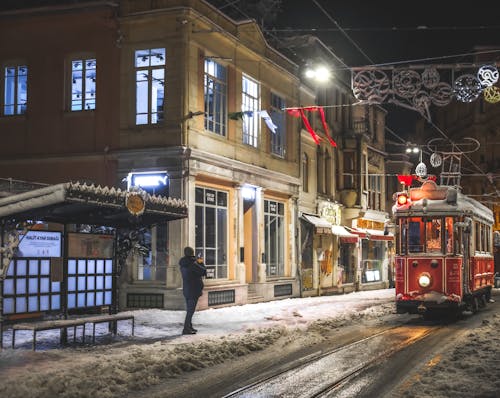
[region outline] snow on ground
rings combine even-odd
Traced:
[[[37,334],[37,352],[31,350],[32,332],[24,331],[16,332],[16,349],[6,348],[11,342],[11,330],[4,331],[4,349],[0,354],[0,397],[17,398],[88,397],[103,398],[124,396],[130,391],[138,391],[189,371],[209,367],[269,347],[283,337],[290,338],[298,330],[313,340],[315,334],[307,332],[307,328],[319,324],[326,319],[335,319],[335,325],[351,324],[362,318],[374,319],[394,312],[394,288],[331,296],[287,299],[271,302],[204,310],[195,313],[193,323],[199,334],[184,336],[180,335],[185,312],[154,309],[131,311],[135,317],[135,336],[130,336],[131,324],[126,321],[119,322],[119,335],[113,338],[108,335],[105,324],[98,324],[96,328],[97,344],[72,344],[68,347],[59,347],[59,331],[47,331]],[[498,364],[500,345],[497,337],[491,338],[491,333],[500,330],[500,313],[471,333],[470,339],[473,344],[465,348],[458,347],[452,352],[428,365],[429,377],[412,380],[405,397],[447,397],[451,387],[458,388],[450,379],[479,380],[478,374],[484,375],[486,381],[494,372],[498,381],[499,367],[492,369],[483,363]],[[490,387],[500,391],[500,385],[489,382],[487,386],[474,390],[488,394]],[[465,390],[452,392],[454,397],[489,396],[495,395],[472,395]],[[79,330],[76,341],[82,338]],[[86,330],[87,339],[92,330]]]

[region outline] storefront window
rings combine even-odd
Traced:
[[[355,280],[355,272],[356,272],[354,251],[355,249],[355,244],[351,243],[341,243],[340,247],[339,264],[342,268],[342,283],[353,283]]]
[[[222,279],[228,277],[227,260],[227,211],[228,193],[210,188],[196,187],[196,208],[195,223],[196,255],[203,257],[207,268],[207,279]]]
[[[284,225],[284,203],[270,200],[264,200],[265,236],[265,248],[264,253],[268,276],[284,276],[284,244],[285,240]]]
[[[387,243],[383,241],[378,241],[362,239],[362,257],[363,261],[362,280],[363,283],[378,282],[382,280],[382,265],[384,257],[385,251],[385,246]]]
[[[145,231],[141,236],[140,243],[141,250],[139,250],[138,272],[137,277],[138,280],[151,281],[166,282],[166,270],[168,262],[168,255],[167,251],[168,243],[168,230],[167,225],[159,225]]]

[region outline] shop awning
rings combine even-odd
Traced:
[[[306,221],[311,224],[315,227],[316,233],[321,234],[332,234],[332,224],[330,223],[326,220],[316,215],[306,214],[302,214],[302,218]]]
[[[358,240],[358,235],[349,232],[345,227],[338,225],[332,225],[332,233],[340,238],[341,243],[356,243]]]
[[[145,227],[187,217],[187,204],[182,200],[168,197],[152,196],[146,193],[135,201],[135,205],[142,205],[140,212],[132,213],[131,193],[112,187],[104,187],[70,182],[49,186],[18,194],[0,198],[0,221],[7,219],[16,221],[35,220],[65,224],[84,224],[108,226],[117,228],[122,227],[134,228]]]
[[[394,235],[391,233],[384,234],[383,230],[366,229],[358,228],[353,228],[352,227],[351,232],[356,234],[361,238],[373,240],[386,241],[391,241],[394,239]]]

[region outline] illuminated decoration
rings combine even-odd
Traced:
[[[469,103],[475,100],[479,97],[482,92],[482,86],[480,82],[476,76],[469,74],[465,74],[456,79],[453,87],[456,99],[461,102]]]
[[[467,103],[476,100],[484,91],[485,99],[492,103],[500,101],[498,91],[493,89],[486,91],[486,89],[493,86],[499,79],[499,73],[495,65],[484,65],[478,69],[474,64],[453,65],[419,65],[398,69],[391,67],[376,67],[372,66],[351,68],[351,87],[354,95],[357,100],[371,104],[380,104],[386,102],[417,111],[430,121],[429,107],[433,105],[438,106],[447,106],[454,98],[458,101]],[[467,72],[455,78],[458,70]],[[438,70],[444,70],[444,73]]]
[[[477,75],[477,77],[482,87],[490,87],[494,85],[498,80],[499,76],[499,73],[495,65],[486,65],[479,68]]]
[[[318,111],[321,119],[323,128],[328,140],[333,148],[334,147],[338,146],[330,135],[329,132],[324,113],[323,107],[315,106],[310,107],[290,108],[286,109],[287,113],[295,117],[301,117],[305,127],[317,145],[319,145],[321,138],[312,128],[305,114],[305,111],[309,111],[313,112]]]
[[[471,153],[480,149],[480,142],[474,138],[468,137],[464,137],[461,142],[451,142],[447,139],[442,138],[438,138],[433,138],[427,142],[427,147],[434,155],[439,156],[441,168],[440,179],[440,185],[445,186],[460,186],[461,172],[461,160],[463,154]],[[437,164],[436,161],[436,157],[431,157],[431,165]]]
[[[134,187],[139,187],[143,190],[151,194],[155,195],[159,195],[168,196],[168,190],[169,182],[168,173],[165,171],[153,171],[149,172],[130,172],[127,176],[127,189],[130,190]]]
[[[427,176],[427,168],[425,164],[426,163],[421,162],[416,166],[415,173],[416,175],[423,178]]]
[[[422,274],[421,274],[418,280],[419,285],[424,288],[429,287],[431,284],[431,277],[428,273],[424,273]]]
[[[442,157],[437,153],[432,153],[432,155],[430,157],[430,164],[434,167],[439,167],[442,163]]]
[[[440,81],[440,77],[439,73],[436,68],[432,67],[430,67],[423,70],[422,75],[422,82],[425,88],[432,89],[436,87]]]
[[[132,188],[134,189],[126,193],[125,201],[125,205],[129,212],[134,216],[139,216],[143,214],[145,209],[145,191],[141,190],[142,189]]]
[[[495,86],[491,86],[484,89],[483,94],[485,101],[489,102],[490,103],[495,103],[500,102],[500,89]]]
[[[408,195],[405,193],[399,193],[397,196],[397,204],[401,206],[407,204],[408,200]]]

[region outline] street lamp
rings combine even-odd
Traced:
[[[317,65],[319,66],[311,67],[307,67],[305,70],[305,77],[309,79],[314,80],[318,82],[325,82],[329,80],[331,76],[331,74],[330,70],[326,67],[322,65]]]

